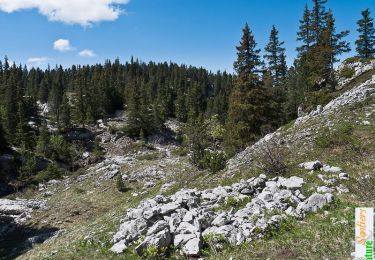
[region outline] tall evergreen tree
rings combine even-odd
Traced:
[[[373,18],[370,15],[370,11],[368,8],[363,11],[362,12],[362,19],[360,19],[357,23],[359,27],[357,30],[360,34],[358,39],[356,41],[356,50],[358,54],[359,57],[364,58],[368,58],[372,57],[372,59],[375,55],[375,30],[373,22]]]
[[[311,13],[306,4],[302,20],[300,20],[300,23],[299,30],[296,35],[298,35],[297,40],[302,42],[304,44],[303,45],[297,48],[299,55],[300,56],[305,53],[309,51],[311,46],[313,42],[312,26],[311,17]]]
[[[229,102],[229,109],[227,121],[227,134],[225,140],[228,152],[232,153],[244,147],[250,142],[255,140],[261,133],[261,128],[265,121],[265,115],[264,106],[267,101],[264,89],[259,76],[261,63],[259,54],[260,50],[256,48],[256,43],[253,35],[247,23],[243,30],[243,35],[240,44],[237,48],[237,59],[234,65],[237,74],[237,78],[233,87]]]
[[[349,34],[349,30],[342,31],[338,33],[336,32],[335,21],[331,10],[328,10],[326,17],[326,26],[322,36],[322,42],[327,41],[323,45],[325,44],[327,49],[329,53],[329,58],[330,56],[328,67],[329,74],[326,79],[333,87],[335,86],[334,82],[334,63],[339,62],[338,56],[344,53],[351,51],[350,43],[342,39]]]
[[[47,122],[43,121],[39,130],[39,135],[37,141],[36,148],[36,152],[48,157],[51,155],[50,146],[50,138],[47,126]]]
[[[327,14],[326,10],[325,5],[327,2],[327,0],[313,0],[313,6],[314,4],[311,14],[311,23],[313,39],[314,39],[315,43],[319,43],[320,37],[326,25],[326,20]]]
[[[268,68],[271,73],[272,80],[274,86],[278,86],[282,85],[283,81],[285,80],[287,67],[286,69],[285,53],[285,49],[283,46],[284,42],[280,42],[278,35],[278,31],[274,25],[273,25],[270,36],[269,42],[265,48],[266,53],[264,56],[268,64]]]
[[[62,99],[60,107],[61,119],[61,125],[63,129],[69,129],[71,126],[71,113],[69,101],[66,94],[64,94]]]

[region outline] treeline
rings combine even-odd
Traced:
[[[45,120],[38,117],[38,105],[48,103],[50,124],[62,131],[76,125],[85,126],[112,115],[118,108],[127,110],[128,126],[124,130],[129,136],[137,138],[151,135],[163,131],[163,123],[169,118],[175,118],[181,122],[187,123],[185,143],[193,150],[196,164],[201,164],[207,150],[224,150],[229,154],[233,154],[256,140],[262,135],[297,117],[297,109],[299,105],[313,106],[318,104],[319,97],[335,90],[336,78],[334,64],[339,61],[340,55],[351,50],[350,45],[345,39],[349,31],[337,31],[332,11],[326,9],[326,0],[313,0],[313,7],[306,6],[301,19],[297,39],[302,44],[297,48],[298,56],[291,67],[287,67],[284,43],[279,37],[278,29],[273,25],[268,43],[265,47],[263,57],[249,26],[245,25],[242,38],[237,49],[237,59],[234,63],[235,75],[224,72],[213,73],[202,68],[190,67],[173,63],[145,63],[135,60],[122,64],[117,60],[89,66],[73,66],[67,69],[61,67],[42,69],[10,65],[7,59],[0,65],[0,141],[2,146],[6,143],[32,150],[39,135],[38,126]],[[358,23],[359,38],[356,42],[356,49],[359,58],[369,59],[375,56],[375,31],[369,9],[365,9]],[[36,127],[29,123],[33,117],[37,123]]]

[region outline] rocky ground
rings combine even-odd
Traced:
[[[375,78],[371,75],[349,89],[327,104],[268,135],[252,146],[230,159],[225,170],[215,175],[194,169],[189,162],[188,156],[177,154],[178,147],[165,136],[155,136],[148,145],[129,139],[120,132],[110,130],[110,124],[121,126],[127,119],[121,115],[106,122],[99,122],[99,129],[92,129],[104,149],[104,158],[64,178],[41,184],[36,188],[13,194],[0,200],[0,256],[5,258],[40,259],[137,259],[141,256],[152,258],[158,254],[165,258],[170,258],[247,259],[308,259],[312,254],[318,259],[351,259],[354,218],[351,210],[356,206],[375,206],[373,183],[375,164]],[[288,170],[281,175],[265,174],[259,164],[259,159],[265,147],[276,147],[281,150]],[[116,189],[116,180],[120,174],[128,189],[123,194]],[[167,125],[171,133],[176,132],[179,126],[171,120]],[[342,238],[339,242],[331,244],[337,237]],[[91,154],[84,152],[83,157],[89,158]]]

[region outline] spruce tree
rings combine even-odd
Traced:
[[[283,81],[285,80],[286,74],[285,50],[283,46],[284,42],[280,42],[278,35],[278,31],[274,25],[273,26],[270,35],[269,42],[265,48],[266,53],[264,56],[268,64],[268,68],[271,73],[272,80],[274,86],[278,86],[282,85]]]
[[[261,70],[260,50],[256,48],[256,43],[253,35],[247,23],[243,30],[243,35],[240,44],[237,48],[237,59],[233,66],[238,74],[229,100],[229,110],[226,124],[227,128],[227,134],[225,138],[226,147],[229,153],[233,153],[244,147],[261,135],[261,129],[266,119],[264,110],[267,100],[264,89],[262,86],[259,74]]]
[[[18,146],[24,149],[28,150],[33,148],[34,140],[30,130],[30,128],[28,124],[27,116],[25,108],[24,103],[21,99],[18,103],[18,110],[17,117],[18,121],[16,131],[15,141]]]
[[[327,0],[313,0],[313,6],[314,4],[311,14],[311,25],[313,38],[316,44],[317,43],[318,43],[323,30],[325,28],[326,22],[327,13],[325,7],[326,2],[327,4]]]
[[[62,100],[60,108],[61,118],[61,127],[66,130],[67,128],[68,130],[71,126],[71,112],[70,108],[69,101],[66,94],[64,94]]]
[[[336,32],[335,21],[331,10],[328,10],[326,17],[326,26],[322,36],[323,45],[325,44],[330,57],[329,62],[327,65],[329,72],[325,80],[330,83],[334,90],[335,83],[334,82],[335,77],[334,76],[334,63],[339,62],[338,56],[344,53],[351,51],[350,43],[342,39],[349,34],[349,30],[342,31],[338,33]]]
[[[303,17],[300,21],[299,31],[297,32],[298,38],[297,36],[297,40],[302,42],[304,44],[303,45],[297,48],[297,49],[299,56],[309,51],[311,46],[313,42],[313,38],[311,20],[311,13],[306,3],[305,9],[303,13]]]
[[[51,155],[50,144],[50,138],[48,130],[47,123],[44,121],[43,121],[39,130],[39,135],[37,141],[36,148],[36,152],[48,157]]]
[[[358,54],[359,57],[364,58],[373,58],[375,55],[375,30],[373,22],[373,17],[372,19],[370,15],[370,11],[368,8],[363,11],[362,12],[362,19],[360,19],[357,23],[359,27],[357,30],[360,34],[358,39],[356,41],[356,50]]]

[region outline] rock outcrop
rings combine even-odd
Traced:
[[[278,177],[269,179],[263,174],[258,177],[236,183],[230,186],[219,187],[201,191],[194,189],[183,189],[169,197],[159,195],[143,202],[136,208],[129,209],[118,231],[113,237],[113,244],[112,251],[118,253],[122,252],[130,246],[137,243],[135,250],[141,256],[148,247],[164,248],[171,245],[180,250],[183,255],[196,257],[200,256],[205,237],[216,238],[220,237],[231,244],[238,245],[245,241],[260,238],[272,227],[277,227],[287,216],[303,218],[306,213],[318,210],[333,201],[333,195],[329,193],[325,194],[315,194],[308,198],[303,195],[300,189],[304,183],[303,179],[295,176],[288,178]],[[229,211],[219,210],[222,205],[233,206],[240,205],[246,203],[246,205]]]
[[[31,212],[36,209],[40,209],[45,207],[45,201],[31,200],[15,199],[17,200],[4,199],[0,199],[0,238],[16,228],[16,227],[24,222],[31,217]]]

